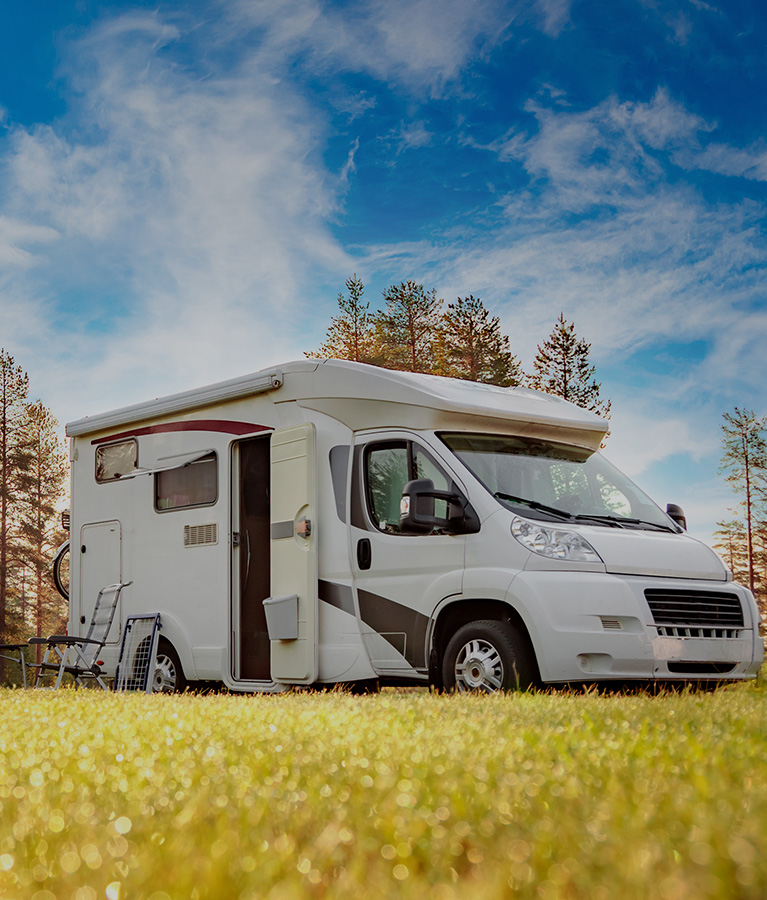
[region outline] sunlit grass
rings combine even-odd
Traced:
[[[412,898],[663,898],[764,898],[767,894],[767,693],[763,686],[743,686],[710,694],[684,693],[656,697],[555,694],[467,697],[388,692],[375,696],[299,693],[276,696],[163,696],[3,691],[0,746],[0,897],[42,900],[141,898]]]

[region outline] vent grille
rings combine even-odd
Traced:
[[[698,627],[663,625],[658,625],[657,629],[659,636],[672,637],[687,637],[711,639],[733,639],[739,637],[739,629],[727,629],[704,627]]]
[[[645,596],[660,634],[667,636],[682,637],[737,637],[733,630],[744,626],[744,616],[740,600],[737,594],[713,591],[699,591],[646,589]]]
[[[603,616],[599,616],[604,630],[619,631],[624,629],[620,619]]]
[[[198,525],[184,525],[184,547],[193,547],[216,544],[218,543],[217,524]]]

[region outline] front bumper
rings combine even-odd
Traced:
[[[520,612],[529,629],[543,682],[652,679],[667,680],[736,680],[756,677],[764,658],[764,643],[759,634],[758,612],[750,591],[737,584],[696,580],[623,576],[589,572],[556,572],[524,571],[515,578],[509,588],[506,601]],[[695,627],[679,622],[678,627],[656,622],[645,595],[645,590],[660,588],[681,591],[720,592],[738,595],[743,612],[743,624],[736,627],[716,627],[714,621]]]

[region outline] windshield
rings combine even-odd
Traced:
[[[567,520],[614,527],[647,528],[677,531],[677,527],[637,486],[597,452],[561,443],[522,437],[473,434],[441,434],[440,438],[448,447],[499,501],[528,517],[560,521]]]

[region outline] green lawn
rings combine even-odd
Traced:
[[[0,897],[39,900],[293,898],[581,898],[590,900],[752,898],[767,897],[767,688],[751,684],[715,692],[662,695],[532,694],[484,697],[441,696],[420,692],[391,692],[359,697],[336,693],[294,693],[277,696],[165,696],[2,690],[3,725],[0,737]]]

